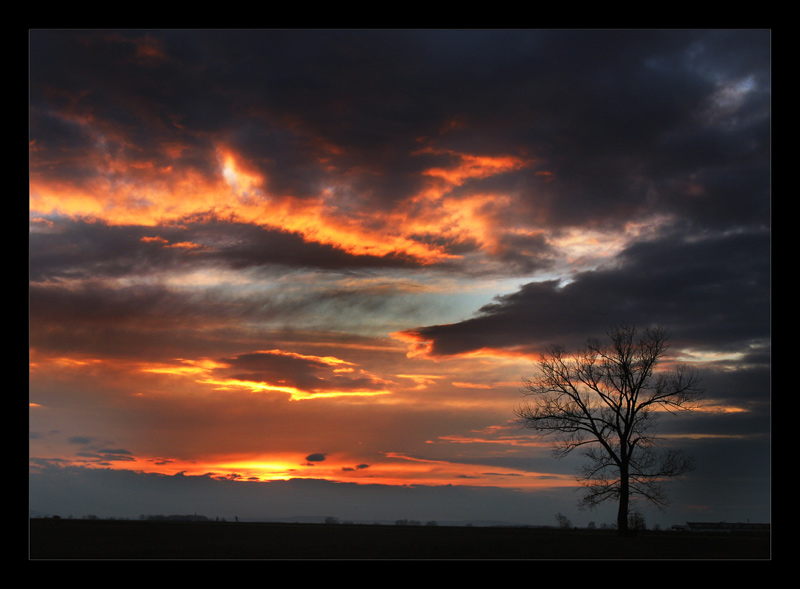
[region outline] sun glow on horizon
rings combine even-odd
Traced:
[[[131,471],[173,477],[205,477],[236,482],[270,482],[294,479],[311,479],[345,483],[396,486],[420,485],[439,486],[464,485],[478,487],[500,487],[531,490],[558,487],[573,487],[577,484],[572,475],[529,471],[448,460],[413,457],[402,453],[390,452],[380,459],[360,464],[356,461],[326,456],[321,462],[311,462],[299,455],[288,454],[266,457],[209,458],[205,460],[191,460],[161,457],[131,457],[124,461],[97,462],[90,459],[66,456],[60,459],[60,467],[72,465],[93,468]],[[39,467],[32,463],[33,470]]]

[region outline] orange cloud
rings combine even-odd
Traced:
[[[307,241],[330,245],[352,254],[377,256],[398,255],[410,257],[425,265],[461,257],[447,251],[442,242],[475,242],[488,249],[497,248],[492,212],[508,205],[510,196],[485,194],[454,198],[448,196],[450,191],[470,179],[477,179],[520,169],[531,162],[510,156],[482,156],[457,153],[458,163],[450,168],[431,168],[423,173],[433,181],[422,193],[414,196],[393,213],[361,211],[356,215],[342,215],[334,194],[323,189],[316,198],[298,198],[270,193],[268,178],[229,147],[220,144],[217,149],[217,169],[203,173],[189,168],[164,165],[124,155],[126,150],[104,150],[100,146],[108,142],[124,146],[125,137],[93,119],[67,115],[70,121],[86,129],[99,146],[95,151],[83,154],[80,167],[95,170],[78,181],[50,180],[39,171],[48,169],[45,161],[33,166],[30,181],[30,208],[32,216],[63,215],[75,218],[94,219],[113,225],[157,226],[205,216],[247,223],[299,234]],[[186,147],[172,143],[162,145],[166,162],[180,157]],[[436,236],[438,240],[421,240],[419,236]]]
[[[167,239],[161,237],[155,236],[151,237],[147,236],[140,238],[140,241],[147,243],[156,243],[167,244],[169,243]]]
[[[278,355],[296,358],[316,361],[333,366],[348,365],[352,366],[353,363],[331,356],[320,356],[303,354],[276,349],[269,350],[260,350],[253,353],[260,353]]]
[[[180,249],[201,249],[205,246],[191,242],[178,242],[180,243],[171,244],[164,247]]]
[[[220,379],[213,379],[209,378],[197,381],[206,384],[214,385],[218,390],[235,389],[244,389],[255,393],[260,392],[276,392],[288,394],[290,399],[295,401],[300,400],[318,399],[336,397],[368,397],[391,394],[388,390],[335,390],[321,389],[303,390],[293,386],[271,384],[263,382],[243,380],[234,378]]]
[[[407,358],[413,358],[422,357],[436,359],[431,353],[433,344],[432,340],[426,339],[423,335],[418,332],[406,330],[390,334],[391,337],[408,344]]]
[[[511,156],[502,156],[496,157],[465,154],[448,151],[426,150],[435,153],[449,153],[456,156],[460,159],[460,163],[452,168],[431,168],[425,171],[426,175],[443,179],[449,184],[455,186],[460,186],[468,179],[483,178],[519,169],[528,165],[530,162]]]
[[[217,390],[242,390],[254,393],[284,393],[293,401],[339,397],[373,397],[391,394],[386,388],[357,388],[349,389],[332,386],[305,389],[286,382],[281,379],[274,382],[264,380],[239,377],[220,377],[214,375],[221,369],[231,368],[230,364],[207,359],[195,361],[177,359],[178,364],[169,364],[145,365],[140,368],[144,372],[193,377],[197,383],[213,386]],[[254,352],[247,355],[256,355],[281,356],[311,361],[317,364],[323,364],[331,367],[334,374],[346,374],[355,370],[353,363],[331,356],[314,356],[274,349]],[[367,376],[371,383],[377,385],[384,381]]]
[[[407,235],[423,235],[454,244],[471,244],[489,253],[497,253],[503,249],[502,236],[510,232],[530,236],[538,236],[541,232],[526,225],[515,226],[518,220],[508,217],[507,211],[514,210],[514,195],[485,191],[467,194],[455,194],[454,190],[463,185],[469,180],[482,179],[522,169],[531,166],[534,161],[508,155],[494,156],[483,156],[436,149],[428,147],[415,153],[430,153],[451,155],[456,160],[453,166],[430,168],[423,172],[430,180],[423,190],[409,199],[402,208],[393,214],[394,224],[404,227]]]
[[[450,384],[458,388],[481,389],[490,389],[493,387],[490,385],[477,383],[461,382],[454,381]]]
[[[519,347],[513,348],[497,348],[485,347],[456,354],[452,354],[445,357],[433,352],[434,340],[417,331],[409,330],[391,333],[392,338],[407,344],[408,348],[406,356],[410,358],[424,358],[436,361],[443,359],[458,359],[483,358],[501,360],[524,360],[535,361],[540,358],[539,353],[529,351]]]

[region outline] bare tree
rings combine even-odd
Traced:
[[[627,533],[630,501],[638,496],[660,507],[668,503],[661,484],[665,479],[677,477],[693,469],[693,459],[678,450],[661,448],[651,430],[660,411],[676,412],[694,409],[702,394],[697,375],[683,366],[664,372],[656,372],[656,368],[668,349],[668,332],[660,328],[647,329],[638,338],[634,327],[621,326],[610,333],[608,344],[590,338],[583,350],[571,357],[562,346],[552,346],[538,363],[539,373],[534,379],[525,379],[524,395],[528,398],[514,411],[520,423],[554,439],[554,451],[560,458],[579,448],[588,459],[578,478],[585,492],[580,506],[592,508],[607,500],[618,500],[617,524],[620,535]]]
[[[559,528],[564,529],[568,529],[572,527],[572,523],[569,518],[560,512],[558,512],[555,517]]]

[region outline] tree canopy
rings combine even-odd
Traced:
[[[666,371],[655,370],[669,349],[667,330],[658,327],[648,328],[639,335],[634,327],[622,326],[610,332],[606,342],[591,337],[577,354],[569,354],[563,346],[553,345],[538,363],[539,373],[531,379],[524,379],[524,402],[514,411],[521,424],[553,439],[556,456],[563,457],[579,449],[588,459],[577,478],[585,490],[580,506],[591,508],[609,500],[619,500],[617,523],[620,533],[627,532],[630,503],[633,498],[640,497],[660,507],[668,503],[663,487],[664,480],[683,475],[694,468],[693,459],[680,450],[662,446],[653,431],[659,413],[693,410],[703,394],[697,373],[681,365]]]

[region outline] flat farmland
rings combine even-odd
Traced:
[[[237,559],[308,560],[331,559],[591,559],[771,559],[771,536],[766,533],[696,533],[673,531],[645,531],[634,537],[619,537],[611,530],[563,530],[542,528],[508,527],[398,526],[387,525],[202,522],[163,522],[119,520],[30,519],[28,557],[32,560],[115,559]]]

